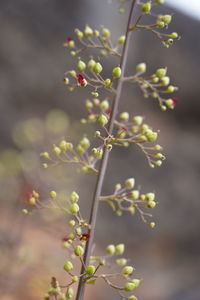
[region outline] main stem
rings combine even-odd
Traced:
[[[109,150],[105,147],[103,156],[101,162],[97,179],[94,193],[93,197],[93,201],[91,210],[89,223],[91,227],[90,232],[90,237],[86,245],[83,261],[85,262],[83,266],[82,264],[81,274],[84,273],[84,265],[87,266],[90,258],[94,238],[95,226],[96,222],[99,203],[99,199],[101,195],[102,188],[105,175],[108,163],[109,154]],[[128,21],[126,31],[126,37],[124,45],[120,63],[121,71],[121,76],[118,81],[117,85],[116,92],[114,99],[113,98],[112,112],[109,123],[108,130],[108,135],[112,135],[114,124],[118,110],[119,102],[121,96],[123,81],[124,74],[127,61],[129,44],[130,40],[131,33],[129,29],[130,29],[132,22],[133,17],[133,13],[136,2],[136,0],[132,0],[132,2]],[[84,284],[82,276],[79,281],[79,284],[77,292],[76,300],[83,300],[85,287],[85,282]]]

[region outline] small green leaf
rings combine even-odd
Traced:
[[[95,278],[94,280],[90,280],[85,283],[92,285],[95,284],[96,280]]]

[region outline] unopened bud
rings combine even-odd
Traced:
[[[73,203],[69,208],[70,211],[72,215],[76,215],[79,211],[79,205],[77,203]]]
[[[50,193],[50,197],[53,199],[55,199],[57,195],[58,194],[54,191],[51,191]]]
[[[73,268],[73,264],[69,261],[67,261],[64,265],[63,267],[65,271],[70,272]]]
[[[106,116],[102,114],[101,114],[98,119],[98,122],[100,126],[104,127],[108,122],[108,120]]]
[[[85,272],[88,274],[86,275],[92,276],[95,272],[96,268],[94,267],[96,266],[90,265],[86,267]]]
[[[110,87],[112,83],[110,79],[108,77],[104,82],[106,87]]]
[[[156,70],[156,75],[158,78],[162,78],[162,77],[166,76],[167,70],[167,68],[161,68]]]
[[[126,37],[125,36],[125,35],[121,36],[120,36],[118,40],[118,45],[123,46],[125,42]]]
[[[125,266],[122,270],[121,274],[122,273],[124,275],[131,275],[133,273],[134,269],[132,266]]]
[[[82,256],[84,252],[84,250],[82,246],[79,245],[75,247],[74,252],[76,256]]]
[[[93,72],[97,73],[95,74],[100,74],[101,73],[103,69],[102,65],[98,62],[96,63],[95,64],[93,68]]]
[[[148,3],[144,3],[142,6],[142,13],[147,14],[149,14],[151,10],[151,2],[146,2]]]
[[[121,75],[121,68],[120,67],[116,67],[112,70],[112,74],[115,79],[119,78]]]
[[[79,199],[79,195],[74,191],[70,194],[69,198],[70,196],[70,202],[73,203],[77,203]]]
[[[123,258],[119,259],[118,260],[117,258],[116,263],[118,266],[122,266],[126,265],[127,261],[127,259]]]
[[[115,246],[113,245],[108,245],[106,249],[106,252],[111,255],[115,254]]]
[[[132,189],[134,187],[135,183],[135,179],[134,178],[130,178],[126,180],[125,183],[125,187],[128,189]]]
[[[105,39],[105,40],[110,37],[110,33],[111,34],[109,29],[105,28],[102,28],[101,34],[102,34],[103,39]]]
[[[54,145],[53,151],[56,156],[59,156],[61,153],[61,149],[59,147],[55,146]]]
[[[84,31],[84,33],[85,37],[89,39],[91,39],[92,34],[93,36],[93,31],[87,24]]]
[[[127,122],[129,121],[129,113],[127,112],[122,112],[119,116],[120,121]]]
[[[65,295],[67,299],[71,299],[73,297],[74,293],[74,291],[72,287],[69,287],[67,290]]]
[[[92,71],[96,63],[94,59],[90,59],[88,62],[87,66],[90,71]]]
[[[125,248],[124,244],[118,244],[115,248],[115,254],[118,255],[122,255],[124,252]]]
[[[105,100],[100,103],[100,108],[104,111],[108,110],[109,108],[109,104],[108,100]]]
[[[138,73],[142,73],[146,72],[146,63],[141,63],[136,66],[136,70]]]
[[[77,64],[77,67],[80,72],[84,72],[84,71],[86,67],[85,61],[84,63],[82,60],[79,60]]]

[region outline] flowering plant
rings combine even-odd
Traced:
[[[133,215],[138,212],[143,222],[154,228],[155,222],[149,219],[153,217],[150,212],[156,205],[155,194],[151,192],[143,193],[136,187],[135,178],[126,178],[123,184],[117,183],[113,189],[113,193],[109,195],[102,195],[102,188],[110,154],[113,148],[118,146],[122,147],[137,146],[142,152],[151,168],[161,166],[165,156],[161,153],[162,147],[156,143],[158,136],[158,131],[152,129],[150,125],[144,123],[144,119],[141,115],[130,116],[128,112],[118,112],[119,103],[123,86],[127,83],[136,83],[145,98],[150,98],[157,101],[162,111],[175,108],[178,99],[168,96],[178,90],[175,86],[170,84],[170,78],[167,74],[167,67],[161,67],[152,74],[146,75],[147,67],[146,63],[142,62],[135,67],[135,73],[129,76],[125,75],[130,39],[133,33],[138,30],[147,30],[156,36],[165,48],[169,47],[180,37],[176,32],[165,33],[172,19],[171,15],[164,15],[152,13],[153,7],[163,4],[164,0],[159,0],[143,2],[139,0],[120,0],[119,5],[119,13],[123,12],[130,1],[130,11],[125,34],[120,36],[116,43],[112,42],[110,29],[103,27],[98,30],[86,25],[83,31],[75,29],[75,38],[68,38],[64,45],[69,50],[71,55],[76,61],[76,70],[65,71],[64,82],[70,92],[77,88],[87,88],[90,92],[90,99],[85,100],[86,117],[80,120],[82,124],[93,123],[100,127],[94,133],[94,141],[90,140],[86,133],[77,145],[63,139],[57,144],[53,146],[52,151],[46,151],[40,154],[44,160],[43,167],[48,168],[55,165],[69,163],[78,165],[80,171],[84,173],[94,173],[96,177],[96,184],[94,188],[93,201],[89,221],[82,216],[79,205],[79,195],[76,190],[71,192],[67,204],[63,206],[59,201],[56,191],[51,190],[47,201],[41,201],[39,192],[33,191],[28,201],[30,206],[38,208],[50,208],[57,209],[70,216],[69,225],[71,230],[63,240],[63,247],[67,249],[69,256],[63,267],[68,274],[70,279],[64,285],[60,284],[56,278],[52,276],[51,287],[45,296],[46,300],[51,299],[60,300],[71,299],[74,295],[74,286],[78,284],[76,300],[82,300],[84,296],[85,285],[94,284],[98,280],[102,280],[123,299],[135,300],[137,296],[128,294],[136,290],[141,280],[134,276],[134,267],[128,264],[128,259],[124,256],[125,246],[122,242],[116,245],[110,243],[105,250],[105,254],[101,256],[93,252],[93,245],[98,208],[101,202],[107,203],[114,213],[120,216],[124,213],[129,213]],[[113,66],[109,77],[105,77],[103,67],[104,57],[114,56],[119,61]],[[81,270],[79,274],[75,274],[73,259],[77,259],[81,265]],[[86,50],[92,51],[92,55],[86,61],[79,56]],[[142,25],[141,21],[147,17],[154,20],[150,25]],[[141,9],[137,17],[134,13],[136,5]],[[102,98],[102,90],[108,94],[107,98]],[[24,209],[24,214],[30,214],[30,209]],[[115,262],[113,267],[110,260],[114,258]],[[121,279],[121,283],[117,285],[116,280]]]

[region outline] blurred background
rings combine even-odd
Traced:
[[[0,0],[0,108],[1,120],[0,135],[1,139],[0,150],[0,294],[1,300],[36,299],[43,299],[43,294],[48,288],[51,276],[55,276],[62,281],[66,280],[62,267],[66,257],[66,251],[61,248],[61,240],[68,230],[66,217],[45,212],[37,212],[25,217],[22,212],[29,193],[33,189],[39,190],[42,195],[54,189],[67,196],[74,188],[80,193],[82,214],[87,218],[92,197],[93,176],[78,174],[72,166],[46,170],[40,168],[40,152],[49,150],[52,144],[64,137],[68,140],[77,141],[86,129],[92,134],[92,126],[80,127],[80,120],[85,114],[84,101],[88,95],[87,89],[78,89],[73,93],[68,92],[62,81],[64,72],[73,68],[76,60],[71,59],[63,45],[67,38],[73,36],[73,30],[77,27],[83,29],[86,23],[98,29],[101,23],[112,30],[114,39],[124,33],[127,15],[118,15],[116,4],[112,5],[106,0],[87,0],[83,1],[51,0],[34,1],[28,0]],[[130,48],[127,74],[131,74],[137,64],[143,61],[147,62],[149,75],[158,68],[167,66],[172,82],[181,87],[177,94],[179,101],[174,111],[161,112],[157,104],[152,100],[144,99],[136,86],[128,85],[123,92],[120,110],[127,110],[134,115],[146,115],[145,121],[161,131],[159,140],[168,158],[161,168],[150,169],[142,154],[134,148],[113,150],[104,187],[104,194],[111,193],[115,184],[133,176],[145,192],[155,191],[159,204],[154,210],[155,230],[142,223],[138,215],[118,217],[114,215],[110,208],[102,204],[99,211],[96,236],[96,250],[101,252],[108,243],[126,243],[127,247],[126,253],[136,269],[137,277],[144,279],[136,294],[140,300],[200,300],[199,276],[200,270],[199,254],[200,250],[199,186],[200,164],[199,152],[200,144],[199,134],[200,126],[199,80],[200,76],[199,60],[200,46],[199,32],[200,28],[198,9],[195,5],[195,15],[191,10],[185,11],[183,1],[169,1],[169,7],[162,7],[162,13],[173,13],[174,17],[169,32],[177,31],[183,38],[168,49],[164,48],[156,38],[149,33],[136,32]],[[86,298],[99,300],[103,298],[117,299],[111,290],[103,289],[98,284],[96,292],[94,287],[88,288]],[[117,61],[107,58],[104,71],[108,74]],[[181,9],[175,5],[179,2]],[[190,0],[190,10],[193,5]]]

